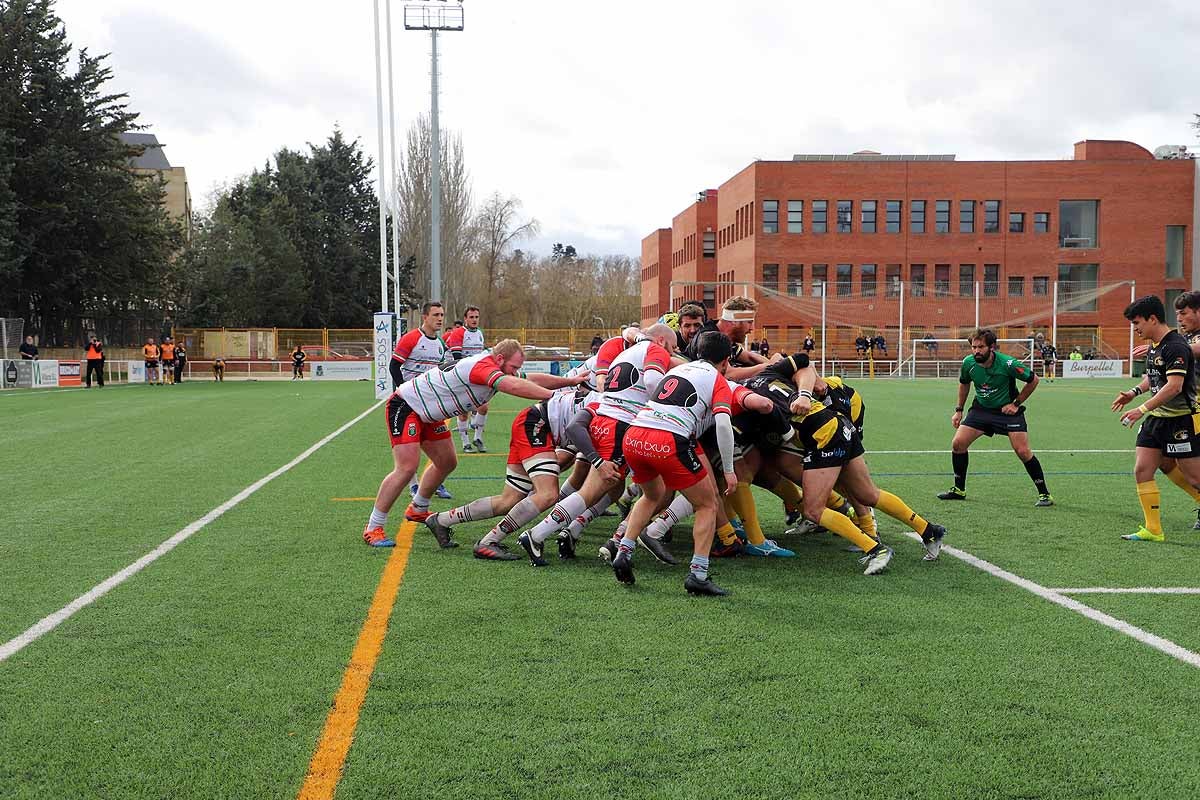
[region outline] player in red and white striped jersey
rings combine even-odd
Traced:
[[[433,491],[457,465],[457,458],[445,420],[460,413],[469,413],[488,401],[497,391],[534,400],[549,400],[555,389],[580,383],[581,379],[538,374],[527,379],[516,377],[525,359],[520,342],[510,339],[499,342],[492,351],[461,360],[449,370],[430,370],[401,385],[386,403],[386,415],[395,467],[382,481],[369,522],[364,530],[364,541],[371,546],[393,546],[395,542],[387,537],[385,527],[390,509],[415,473],[422,450],[430,460],[411,503],[405,513],[406,520],[422,522],[429,516],[429,503]],[[450,538],[438,538],[441,547],[457,546]]]
[[[432,369],[439,369],[445,361],[447,349],[440,335],[445,316],[444,308],[440,302],[426,302],[422,309],[422,322],[420,326],[408,332],[397,340],[389,367],[394,386],[398,386]]]
[[[452,357],[455,361],[477,355],[486,349],[484,331],[479,327],[480,317],[480,310],[478,306],[468,305],[463,313],[463,327],[458,327],[449,332],[444,339]],[[457,426],[464,452],[487,452],[482,439],[489,405],[485,403],[472,414],[458,416]]]

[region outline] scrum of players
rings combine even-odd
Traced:
[[[913,530],[923,543],[925,561],[937,560],[946,529],[923,518],[900,498],[874,484],[864,458],[863,431],[865,405],[859,393],[835,376],[820,376],[804,353],[766,357],[745,347],[758,304],[743,296],[726,301],[717,320],[708,320],[701,306],[690,304],[646,329],[630,328],[603,343],[596,354],[567,375],[519,374],[525,355],[516,340],[499,341],[491,350],[461,358],[446,369],[426,369],[401,382],[386,407],[395,468],[383,480],[363,536],[372,547],[394,546],[385,529],[389,510],[414,477],[422,451],[429,458],[404,519],[425,524],[441,548],[456,547],[454,527],[467,521],[498,520],[473,548],[475,558],[548,566],[547,546],[553,538],[559,559],[575,559],[584,528],[615,503],[626,515],[598,552],[622,585],[635,583],[635,555],[639,547],[661,563],[677,563],[664,543],[673,525],[692,517],[693,552],[683,585],[688,594],[716,596],[729,593],[710,578],[710,559],[737,555],[785,558],[795,554],[763,534],[750,486],[757,485],[779,497],[789,525],[800,532],[826,530],[847,540],[866,576],[884,572],[895,551],[880,540],[874,512],[888,514]],[[515,417],[501,493],[434,514],[429,500],[458,463],[446,420],[471,414],[499,392],[535,401]],[[505,544],[513,533],[523,555]]]

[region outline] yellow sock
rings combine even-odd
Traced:
[[[847,499],[835,490],[831,490],[827,502],[827,507],[836,510],[842,508],[847,503]]]
[[[785,509],[790,513],[799,509],[802,502],[801,494],[799,488],[791,481],[785,478],[781,478],[771,491],[782,499],[785,505]]]
[[[1152,481],[1137,483],[1137,490],[1138,498],[1142,508],[1145,521],[1145,528],[1153,534],[1163,534],[1160,511],[1161,493],[1156,483]]]
[[[914,511],[899,497],[889,492],[880,490],[879,498],[876,508],[907,525],[919,534],[923,534],[928,526],[928,522]]]
[[[865,514],[856,516],[853,520],[858,528],[864,533],[874,539],[878,540],[877,525],[873,514],[869,512]]]
[[[716,531],[717,536],[722,545],[732,545],[737,539],[733,526],[728,522],[723,525],[719,526]]]
[[[1200,504],[1200,491],[1198,491],[1191,485],[1181,469],[1177,466],[1165,475],[1177,486],[1187,493],[1197,504]]]
[[[829,530],[855,544],[865,552],[869,552],[879,543],[865,534],[856,527],[849,517],[827,508],[822,511],[819,524]]]
[[[728,499],[733,507],[742,523],[747,539],[751,544],[760,545],[766,540],[760,525],[750,485],[746,483],[739,483],[738,487],[732,496]]]

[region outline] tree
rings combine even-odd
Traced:
[[[140,153],[119,141],[119,134],[139,128],[123,94],[104,93],[113,72],[103,64],[105,56],[92,57],[85,48],[78,51],[75,73],[67,72],[71,51],[62,22],[54,13],[52,0],[9,0],[0,3],[0,138],[3,154],[0,180],[0,313],[24,317],[48,344],[80,339],[85,329],[105,320],[163,318],[168,311],[164,289],[183,235],[179,227],[168,219],[163,202],[163,185],[158,179],[137,177],[127,167],[130,158]]]
[[[536,219],[531,219],[518,225],[518,216],[521,206],[521,201],[514,196],[504,197],[498,192],[493,192],[476,215],[475,224],[480,250],[480,261],[486,281],[486,297],[495,297],[500,270],[511,246],[522,239],[536,236],[540,229]]]

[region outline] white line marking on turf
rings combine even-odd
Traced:
[[[1020,587],[1048,601],[1061,606],[1143,643],[1194,667],[1200,668],[1200,654],[1189,650],[1171,641],[1153,634],[1129,623],[1097,610],[1067,596],[1062,591],[1048,588],[1010,572],[967,552],[944,545],[941,551],[961,560],[991,575]],[[921,537],[913,532],[907,532],[908,536],[919,542]]]
[[[63,387],[63,388],[39,390],[17,389],[6,390],[0,394],[0,398],[9,397],[21,397],[37,395],[54,394],[60,394],[88,390],[92,387]],[[110,384],[105,387],[97,387],[97,393],[102,388],[122,388],[142,384]]]
[[[1056,588],[1048,590],[1063,594],[1148,594],[1171,595],[1200,595],[1200,588],[1192,587],[1130,587],[1126,588],[1118,587],[1077,587],[1073,588]]]
[[[176,533],[153,550],[58,610],[47,616],[16,637],[0,646],[0,663],[53,630],[76,613],[141,571],[197,532],[248,498],[274,479],[287,472],[304,461],[318,450],[380,407],[384,401],[379,401],[361,414],[317,442],[286,464],[248,486],[226,501]]]
[[[1096,454],[1119,453],[1129,454],[1133,452],[1130,448],[1118,449],[1048,449],[1036,448],[1036,453],[1079,454]],[[894,454],[948,454],[952,451],[948,449],[932,449],[930,450],[869,450],[867,455]],[[997,448],[987,449],[980,448],[971,450],[972,455],[979,453],[1014,453],[1011,449],[1001,449]]]

